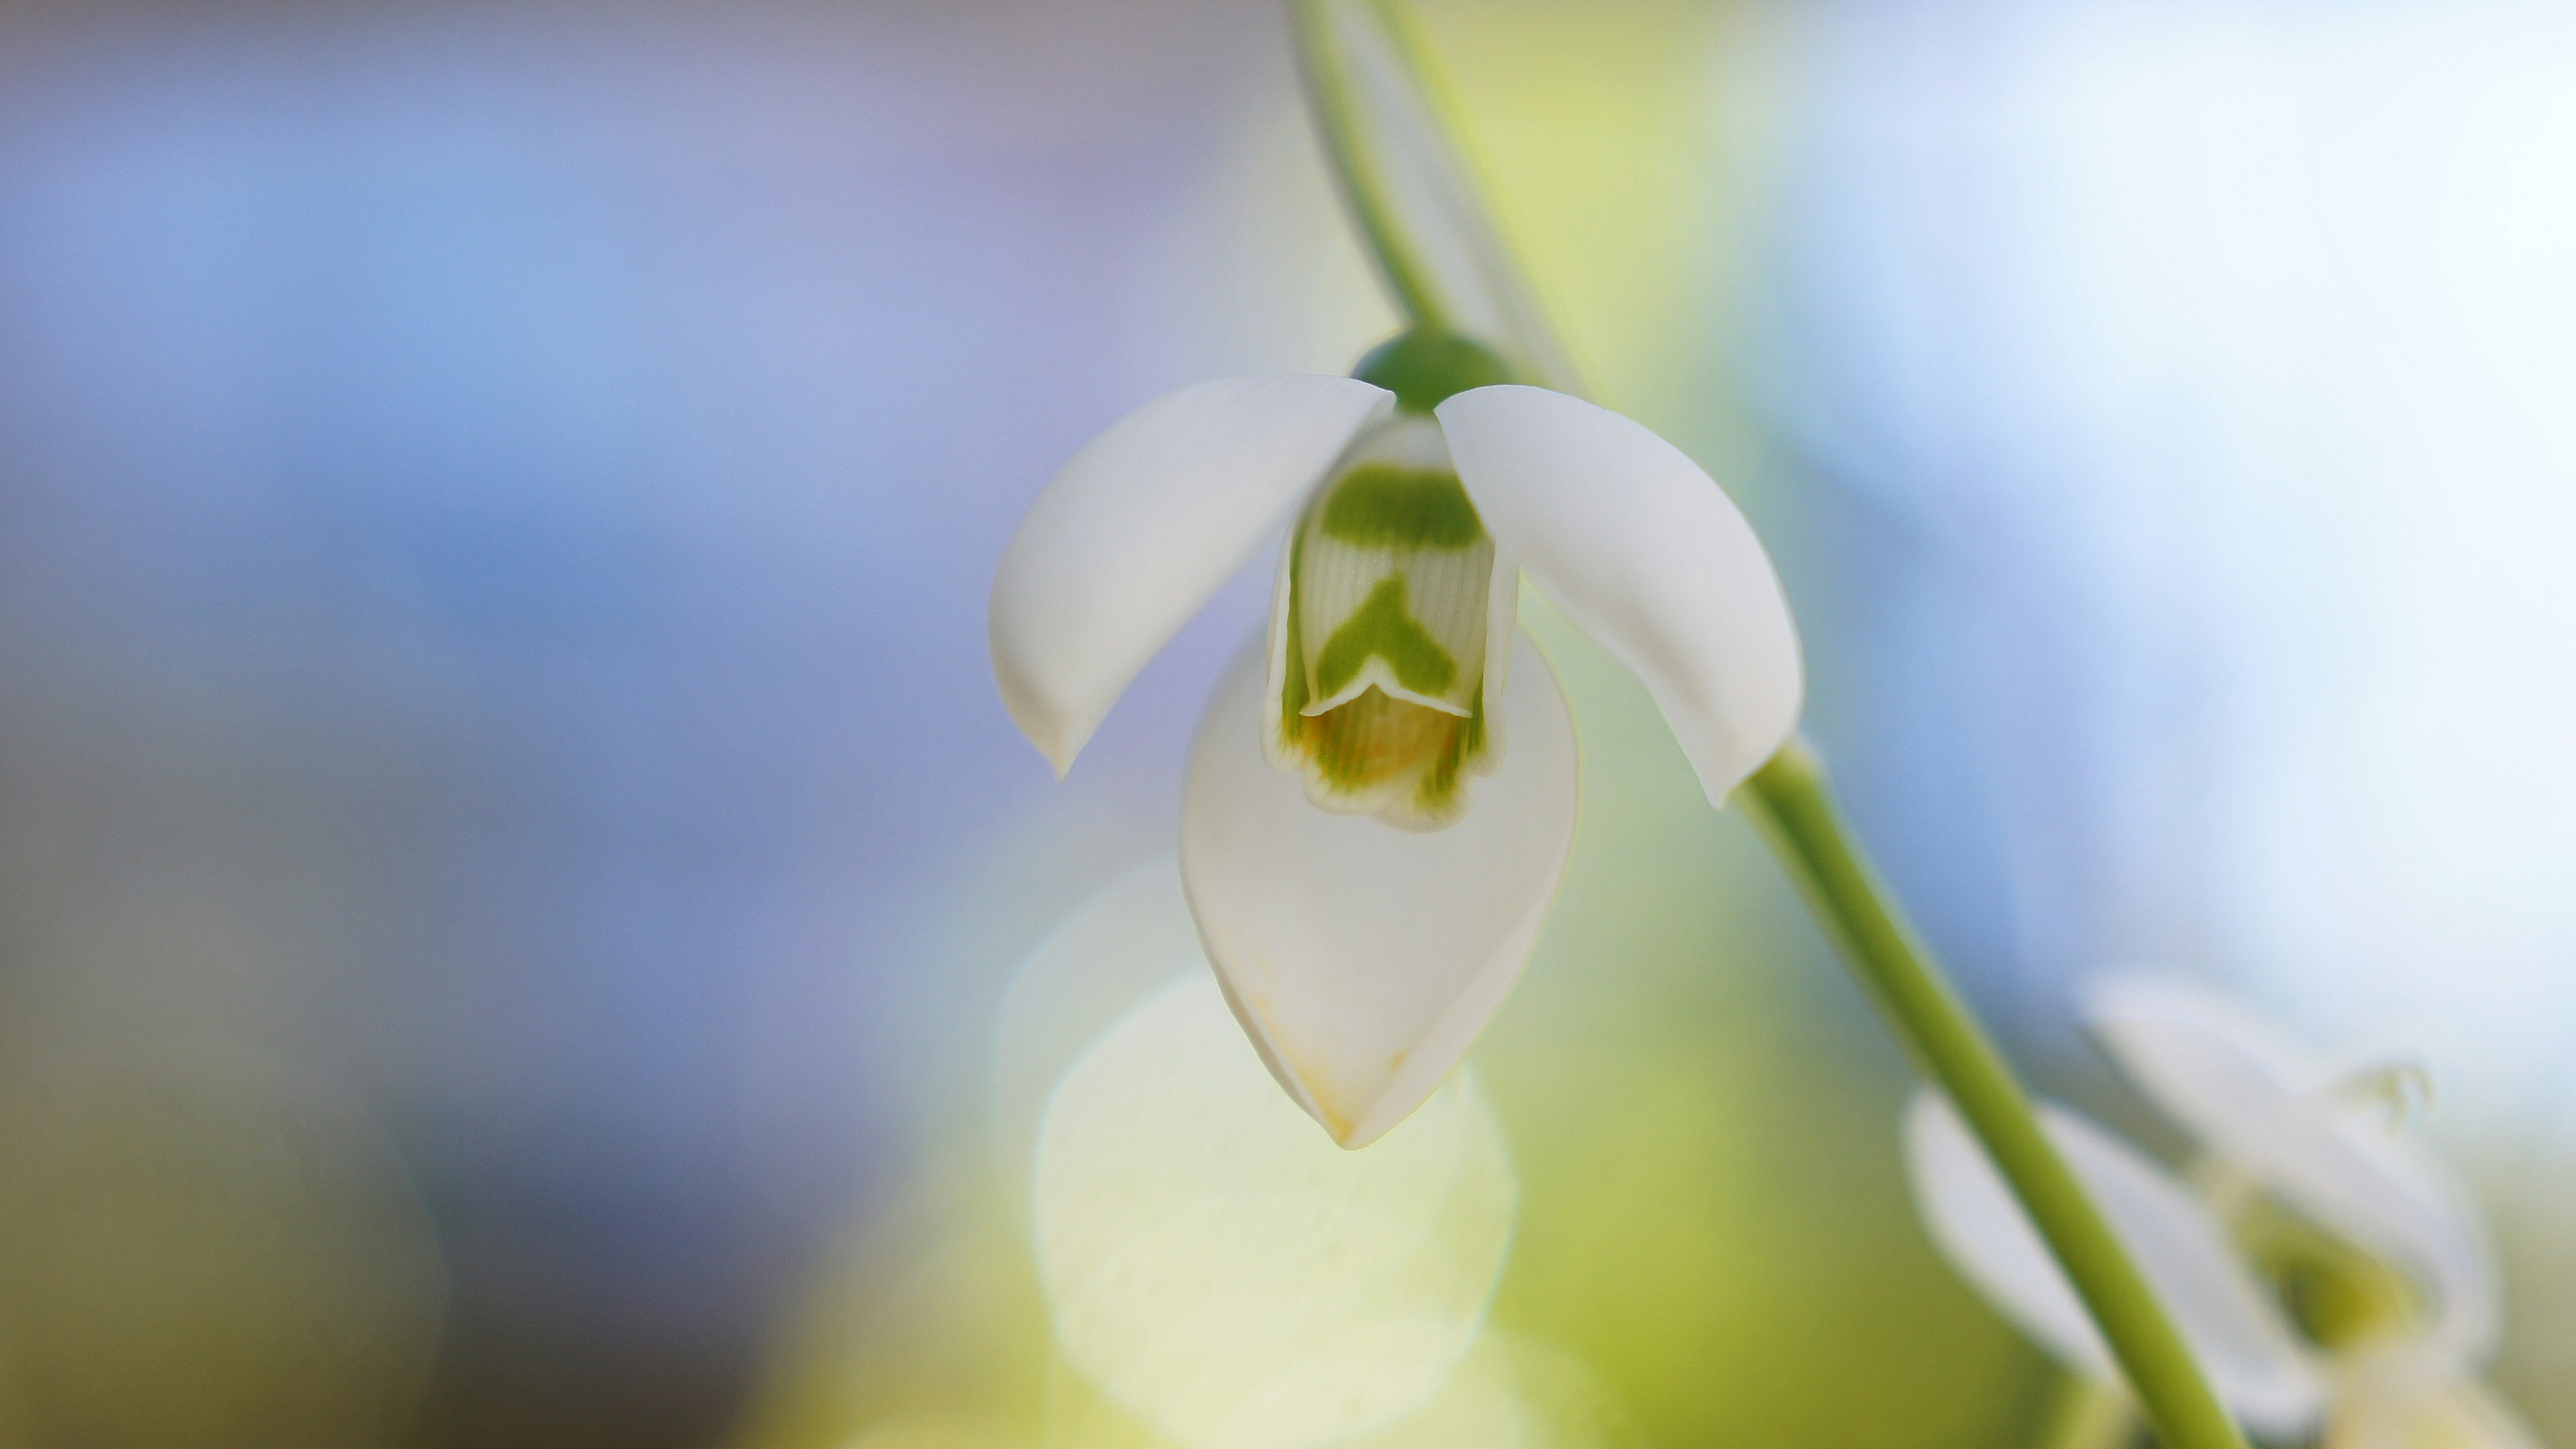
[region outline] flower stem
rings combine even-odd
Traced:
[[[1431,66],[1404,13],[1390,0],[1289,0],[1291,25],[1309,106],[1334,180],[1396,307],[1416,332],[1460,334],[1504,354],[1524,380],[1580,396],[1580,381],[1533,294],[1453,125]]]
[[[1347,59],[1330,32],[1332,19],[1321,0],[1302,0],[1290,5],[1302,78],[1312,114],[1343,199],[1400,310],[1416,328],[1442,332],[1452,325],[1451,310],[1398,220],[1399,210],[1370,137],[1362,135]]]
[[[1861,978],[1928,1073],[1943,1087],[2012,1188],[2096,1322],[2163,1441],[2174,1449],[2245,1449],[2242,1435],[2214,1396],[2190,1351],[2116,1234],[2043,1132],[2029,1097],[1863,856],[1833,799],[1821,761],[1803,740],[1794,738],[1745,785],[1752,813]]]

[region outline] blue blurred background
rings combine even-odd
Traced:
[[[45,1444],[719,1444],[761,1418],[792,1323],[883,1278],[827,1266],[921,1210],[918,1183],[975,1130],[993,1013],[1017,964],[1063,912],[1168,844],[1187,730],[1265,582],[1241,580],[1153,666],[1062,786],[1015,735],[988,681],[982,600],[1005,536],[1041,481],[1092,432],[1158,391],[1224,373],[1340,370],[1390,326],[1303,129],[1278,13],[1261,3],[210,4],[15,5],[0,28],[0,1162],[0,1440]],[[2337,7],[2268,0],[1625,0],[1583,7],[1445,0],[1420,7],[1502,205],[1599,396],[1684,444],[1737,492],[1775,544],[1809,639],[1816,731],[1897,884],[2043,1082],[2135,1125],[2066,1024],[2072,982],[2147,961],[2224,981],[2323,1039],[2403,1045],[2442,1083],[2436,1130],[2488,1196],[2516,1287],[2503,1382],[2546,1435],[2576,1436],[2576,785],[2576,16],[2503,0]],[[1563,635],[1592,789],[1566,903],[1483,1061],[1522,1179],[1521,1232],[1496,1315],[1575,1345],[1655,1441],[1954,1443],[2027,1419],[2043,1373],[1929,1255],[1893,1158],[1903,1071],[1739,820],[1710,818],[1631,684]]]

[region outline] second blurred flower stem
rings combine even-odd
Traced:
[[[2245,1449],[2245,1442],[2213,1394],[2182,1338],[2112,1228],[2043,1133],[2031,1100],[1866,862],[1831,797],[1820,761],[1795,738],[1737,791],[1899,1033],[1982,1141],[2098,1324],[2150,1419],[2170,1449]],[[1414,326],[1435,332],[1470,325],[1459,302],[1477,287],[1526,302],[1526,290],[1448,135],[1389,0],[1289,0],[1308,98],[1346,201],[1397,303]],[[1496,307],[1506,329],[1517,319],[1533,335],[1486,337],[1521,364],[1561,355],[1534,305]],[[1433,262],[1453,255],[1472,258],[1484,276],[1443,276]],[[1399,155],[1420,195],[1407,191],[1389,162]],[[1423,234],[1437,230],[1450,245],[1436,250],[1421,245]],[[1570,378],[1532,377],[1564,391]]]
[[[2096,1322],[2164,1441],[2178,1449],[2243,1449],[2244,1439],[2208,1385],[2184,1340],[2108,1221],[2044,1134],[2030,1098],[1872,869],[1836,806],[1821,762],[1803,740],[1794,739],[1742,787],[1741,793],[1777,853],[1798,879],[1816,913],[1926,1071],[1947,1093],[2008,1182]]]

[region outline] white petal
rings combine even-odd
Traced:
[[[2217,993],[2170,978],[2126,974],[2097,983],[2088,997],[2088,1023],[2127,1076],[2217,1156],[2322,1225],[2412,1274],[2431,1299],[2435,1336],[2466,1357],[2480,1357],[2492,1347],[2500,1315],[2498,1277],[2481,1220],[2467,1194],[2439,1163],[2366,1113],[2348,1113],[2324,1094],[2332,1072],[2314,1057]]]
[[[2149,971],[2122,971],[2099,978],[2086,988],[2084,1003],[2087,1022],[2135,1081],[2189,1126],[2208,1116],[2211,1090],[2200,1074],[2215,1064],[2232,1073],[2253,1072],[2268,1082],[2273,1091],[2302,1094],[2322,1089],[2334,1075],[2327,1061],[2255,1016],[2230,997],[2190,980]]]
[[[1311,806],[1299,775],[1270,767],[1261,746],[1264,662],[1259,640],[1236,661],[1202,720],[1189,767],[1181,843],[1183,877],[1203,942],[1238,1016],[1282,1086],[1344,1146],[1365,1146],[1407,1115],[1438,1086],[1494,1012],[1525,963],[1564,869],[1572,838],[1578,793],[1576,744],[1555,674],[1523,638],[1503,701],[1512,747],[1494,774],[1478,783],[1465,818],[1437,833],[1416,833]]]
[[[1003,553],[990,600],[989,631],[995,669],[1005,704],[1026,735],[1062,774],[1135,675],[1295,508],[1356,434],[1392,410],[1393,394],[1347,377],[1291,376],[1204,383],[1146,404],[1083,448],[1039,495]]]
[[[2043,1107],[2043,1127],[2117,1229],[2231,1410],[2259,1433],[2288,1435],[2312,1425],[2323,1398],[2324,1386],[2289,1325],[2253,1280],[2217,1225],[2186,1190],[2156,1166],[2080,1117]],[[2106,1382],[2119,1381],[2113,1358],[2070,1285],[2003,1179],[1946,1098],[1926,1088],[1911,1105],[1906,1125],[1909,1170],[1918,1204],[1933,1238],[1956,1267],[2007,1317],[2063,1363]]]
[[[1785,742],[1800,713],[1804,681],[1797,635],[1779,581],[1758,538],[1722,489],[1682,453],[1639,424],[1575,398],[1537,388],[1501,385],[1452,396],[1437,409],[1464,485],[1488,529],[1542,590],[1649,687],[1715,805]]]

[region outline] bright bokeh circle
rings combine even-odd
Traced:
[[[1039,1268],[1060,1351],[1106,1398],[1185,1449],[1289,1449],[1340,1442],[1392,1423],[1439,1394],[1476,1338],[1507,1250],[1518,1189],[1498,1126],[1467,1072],[1456,1075],[1409,1121],[1359,1153],[1341,1150],[1271,1081],[1209,978],[1195,974],[1158,991],[1111,1027],[1068,1069],[1045,1110],[1037,1149],[1033,1223]]]

